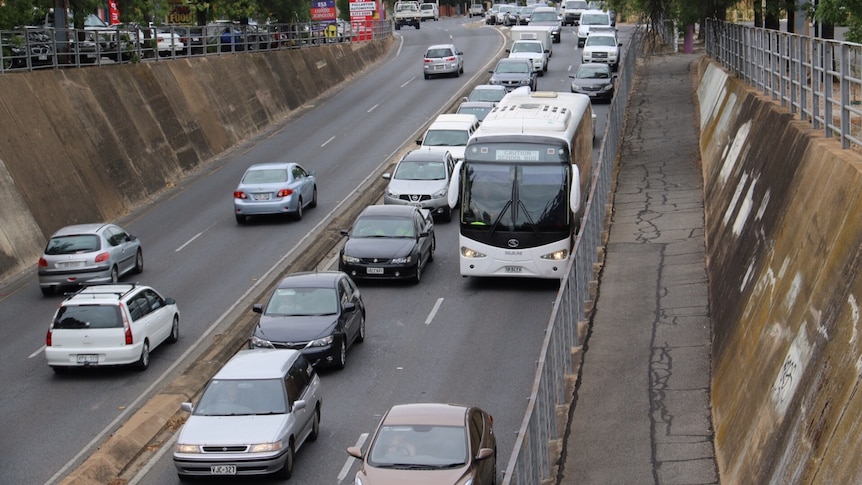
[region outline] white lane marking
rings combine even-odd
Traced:
[[[369,113],[376,109],[379,105],[380,104],[377,104],[371,107],[371,108],[367,110],[367,113]]]
[[[215,223],[213,224],[202,231],[198,233],[183,244],[176,249],[175,248],[175,252],[179,252],[183,250],[183,249],[194,241],[210,229],[215,225]]]
[[[128,485],[136,485],[147,476],[148,473],[158,464],[162,461],[162,457],[168,452],[173,450],[177,439],[177,435],[175,432],[168,441],[162,445],[160,449],[153,455],[153,459],[149,460],[128,483]]]
[[[403,88],[416,79],[416,77],[412,77],[414,78],[411,78],[400,86],[402,88]]]
[[[426,325],[430,324],[438,311],[443,302],[444,298],[440,297],[442,298],[438,298],[435,304],[427,318],[426,317],[425,323]]]
[[[341,483],[345,479],[351,468],[353,464],[353,461],[357,459],[353,457],[349,457],[337,477],[337,483]],[[355,446],[361,449],[364,443],[368,436],[368,433],[362,433],[357,441]]]
[[[335,135],[334,135],[331,137],[321,145],[321,148],[326,146],[327,145],[332,141],[335,139]]]
[[[46,345],[44,345],[38,349],[28,356],[28,359],[31,359],[44,352],[44,350],[46,347]]]

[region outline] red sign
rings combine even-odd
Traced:
[[[109,21],[107,22],[111,25],[116,25],[120,23],[120,14],[117,0],[109,0],[108,5]]]

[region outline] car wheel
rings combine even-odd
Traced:
[[[171,332],[168,338],[168,343],[176,343],[179,338],[179,323],[178,319],[179,317],[175,315],[172,323]]]
[[[417,263],[416,270],[415,274],[413,278],[413,282],[416,284],[419,284],[421,280],[422,266],[421,261],[420,261],[418,262]]]
[[[436,237],[432,236],[431,246],[429,252],[428,260],[426,261],[430,262],[434,260],[434,253],[436,249]]]
[[[296,220],[301,220],[303,216],[303,202],[301,198],[298,200],[297,209],[295,215]]]
[[[236,222],[239,224],[243,224],[245,223],[247,218],[246,217],[245,215],[236,214]]]
[[[341,339],[338,357],[338,359],[335,363],[335,367],[339,369],[344,369],[346,364],[346,355],[347,349],[346,336],[343,336]]]
[[[138,249],[136,256],[136,260],[134,269],[134,273],[138,274],[142,273],[144,264],[143,259],[142,253],[141,249]]]
[[[360,312],[360,325],[359,332],[356,338],[356,343],[361,343],[365,341],[366,331],[366,325],[365,316],[364,312]]]
[[[318,195],[316,185],[315,185],[313,189],[313,194],[312,199],[309,205],[310,208],[314,208],[317,207],[318,201]]]
[[[69,368],[65,366],[50,366],[54,373],[59,374],[64,374],[68,372]]]
[[[54,294],[54,288],[52,287],[40,287],[40,288],[42,295],[46,297],[51,296]]]
[[[135,368],[140,371],[144,371],[148,368],[150,355],[149,354],[149,344],[148,340],[144,340],[142,351],[139,360],[135,364]]]
[[[420,28],[421,23],[419,22],[418,21],[415,25],[416,30],[419,30]]]
[[[430,75],[426,73],[424,75],[424,79],[426,80],[430,79]]]
[[[452,209],[447,207],[442,216],[443,221],[447,222],[451,222],[452,218]]]
[[[462,64],[459,69],[459,74],[463,74],[464,73],[464,69]]]
[[[190,483],[193,482],[196,477],[191,475],[178,474],[178,478],[180,482],[186,483]]]
[[[313,418],[311,431],[308,437],[308,441],[312,441],[312,442],[317,440],[319,436],[320,416],[320,409],[316,408]]]
[[[118,270],[116,266],[113,266],[111,272],[111,276],[110,276],[112,284],[116,284],[118,282],[119,276]]]
[[[291,442],[285,455],[286,456],[284,466],[275,474],[280,478],[286,480],[291,478],[293,470],[294,464],[294,446],[293,442]]]

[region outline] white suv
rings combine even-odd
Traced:
[[[582,63],[605,63],[609,65],[613,71],[617,70],[620,59],[620,44],[613,29],[594,29],[586,40],[582,52]]]
[[[600,10],[586,10],[581,15],[577,30],[577,47],[583,47],[587,37],[589,36],[592,30],[602,28],[606,29],[611,27],[610,17],[608,13]]]
[[[422,151],[449,151],[456,161],[463,160],[465,154],[467,141],[479,126],[478,118],[472,114],[440,114],[421,138],[415,141]]]
[[[103,366],[132,364],[139,370],[145,370],[149,365],[150,351],[165,341],[172,343],[178,341],[180,312],[173,298],[165,298],[151,287],[133,284],[87,286],[65,299],[55,313],[46,336],[45,355],[49,366],[57,373],[73,367]]]

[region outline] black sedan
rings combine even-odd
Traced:
[[[355,221],[351,230],[342,230],[341,235],[349,236],[340,253],[339,262],[339,269],[354,278],[381,279],[410,279],[418,284],[425,266],[432,261],[436,244],[433,221],[430,211],[413,206],[391,205],[373,205],[365,208]]]
[[[602,63],[586,63],[580,65],[574,75],[568,76],[573,79],[571,86],[571,92],[576,93],[585,94],[589,96],[591,100],[604,100],[608,101],[612,100],[615,88],[616,76],[612,74],[610,66]]]
[[[253,312],[262,314],[249,340],[249,348],[299,349],[312,365],[332,365],[340,369],[345,367],[347,349],[354,343],[362,343],[365,338],[365,306],[359,290],[347,274],[333,271],[295,273],[286,277],[276,287],[265,306],[261,304],[253,304]]]

